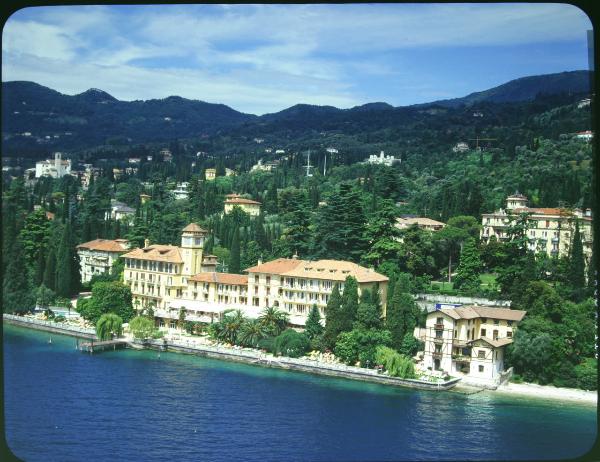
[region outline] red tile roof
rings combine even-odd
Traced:
[[[117,240],[97,239],[85,243],[79,244],[76,249],[82,249],[102,251],[111,252],[118,252],[123,253],[128,249],[126,240],[119,239]]]
[[[204,273],[199,273],[193,276],[188,279],[189,281],[215,283],[223,284],[240,285],[247,285],[248,279],[248,275],[243,275],[228,273],[206,272],[202,272]]]

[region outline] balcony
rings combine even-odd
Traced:
[[[437,330],[443,330],[444,328],[444,324],[442,323],[438,323],[434,324],[434,329]]]
[[[444,342],[444,338],[442,337],[434,337],[433,340],[433,342],[439,344],[443,344]]]
[[[554,237],[550,240],[554,243],[558,243],[559,242],[559,238],[558,237]]]
[[[457,362],[469,362],[471,361],[471,357],[470,356],[458,355],[453,354],[451,359]]]
[[[467,341],[468,340],[460,339],[453,339],[452,343],[454,347],[465,348],[463,347],[468,347],[469,345]]]
[[[436,351],[432,352],[432,357],[435,358],[441,359],[443,356],[443,352],[439,351],[440,352]]]

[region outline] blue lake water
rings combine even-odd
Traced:
[[[468,396],[455,393],[417,391],[245,365],[171,353],[125,350],[91,355],[75,351],[76,339],[12,326],[4,326],[4,405],[7,443],[15,455],[28,462],[45,461],[274,461],[444,460],[571,459],[587,452],[595,444],[597,425],[596,407],[493,395],[487,392]]]

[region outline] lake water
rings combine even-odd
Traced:
[[[75,350],[76,339],[12,326],[4,326],[4,395],[6,439],[14,454],[27,462],[42,461],[286,461],[430,460],[570,459],[588,452],[596,440],[596,407],[536,400],[493,396],[487,392],[468,396],[456,393],[417,391],[219,361],[171,353],[126,350],[90,355]]]

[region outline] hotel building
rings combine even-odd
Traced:
[[[80,262],[81,282],[89,282],[93,276],[109,272],[114,262],[129,249],[129,244],[127,240],[123,239],[110,240],[106,239],[97,239],[84,243],[80,244],[76,247]]]
[[[185,319],[189,321],[210,322],[220,319],[222,312],[229,309],[240,309],[247,317],[256,318],[267,307],[276,307],[289,314],[291,326],[303,327],[312,305],[317,304],[323,319],[326,315],[325,308],[334,285],[338,283],[342,292],[347,276],[356,278],[359,290],[379,288],[380,297],[384,315],[388,278],[372,270],[350,262],[330,260],[306,261],[298,259],[279,259],[264,263],[259,261],[256,266],[246,269],[247,275],[215,273],[216,257],[202,254],[207,232],[194,223],[183,228],[181,246],[146,244],[144,248],[135,249],[121,256],[125,259],[124,282],[131,287],[134,307],[139,310],[152,305],[159,325],[175,329],[181,310],[185,310]]]
[[[592,254],[592,218],[590,210],[584,213],[578,209],[573,210],[562,208],[533,208],[527,207],[527,197],[520,194],[515,194],[507,198],[506,209],[501,209],[493,213],[482,215],[482,223],[481,238],[486,244],[493,235],[500,241],[508,240],[507,230],[522,213],[527,213],[528,235],[530,249],[537,252],[545,252],[550,256],[569,256],[576,221],[578,221],[585,258],[588,262]]]

